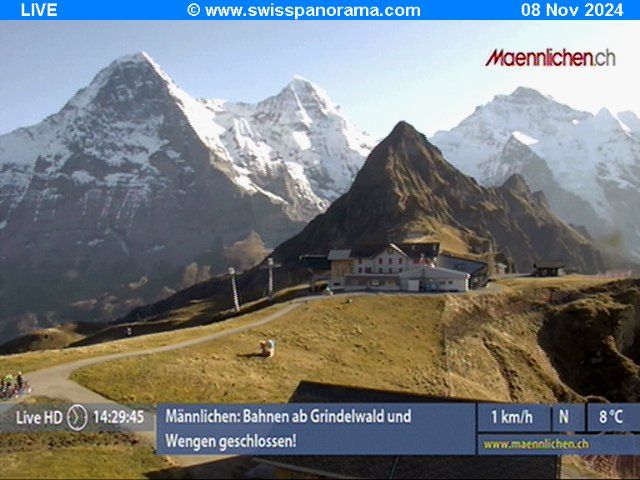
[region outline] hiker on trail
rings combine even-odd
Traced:
[[[2,382],[2,387],[1,391],[2,397],[7,398],[12,396],[13,394],[13,385],[14,377],[10,374],[8,374],[3,377]]]
[[[24,381],[22,376],[22,372],[18,372],[18,374],[16,378],[17,387],[17,391],[20,392],[23,390],[24,385]]]

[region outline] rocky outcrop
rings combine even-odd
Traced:
[[[540,333],[540,344],[546,351],[563,381],[581,395],[603,397],[613,402],[637,402],[640,398],[640,368],[636,362],[639,358],[640,330],[640,288],[637,280],[616,283],[605,291],[582,292],[576,299],[549,309]]]

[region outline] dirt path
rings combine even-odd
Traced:
[[[122,359],[143,356],[185,348],[240,333],[271,322],[286,315],[300,306],[309,302],[327,299],[327,296],[310,296],[296,299],[276,312],[248,324],[177,343],[139,351],[131,351],[83,359],[29,373],[25,377],[33,388],[32,395],[61,399],[79,403],[114,403],[106,398],[91,391],[70,380],[71,374],[78,369],[97,364]],[[381,295],[408,296],[417,295],[414,293],[396,292],[390,293],[368,292],[337,293],[335,297],[374,296]],[[474,295],[500,292],[502,288],[496,285],[492,285],[487,288],[477,291],[454,293],[441,293],[429,294],[430,296],[451,295]],[[10,405],[22,401],[22,399],[0,403],[0,412]]]
[[[71,374],[78,369],[105,362],[160,353],[180,349],[223,338],[263,325],[278,319],[296,309],[307,301],[300,299],[273,313],[251,323],[194,339],[160,347],[144,350],[120,353],[80,360],[36,371],[25,375],[32,388],[32,395],[65,400],[75,403],[112,405],[123,409],[127,408],[80,385],[70,379]],[[226,459],[230,456],[182,456],[173,458],[179,467],[190,467]],[[155,446],[155,432],[136,432],[137,436]],[[3,403],[0,407],[0,413],[7,410],[26,397]]]
[[[32,386],[34,395],[45,395],[51,397],[53,393],[60,393],[65,400],[69,395],[65,396],[65,389],[59,388],[58,381],[67,380],[75,370],[96,364],[122,359],[155,354],[189,347],[240,333],[247,330],[269,323],[287,314],[300,306],[303,302],[294,301],[280,310],[248,324],[177,343],[145,350],[125,352],[79,360],[30,373],[27,378]]]

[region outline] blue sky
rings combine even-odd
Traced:
[[[536,88],[571,106],[595,112],[605,105],[613,111],[632,110],[640,114],[640,94],[637,86],[640,58],[633,46],[640,43],[640,28],[632,22],[448,22],[419,21],[381,22],[194,22],[5,22],[0,25],[0,106],[0,133],[35,123],[58,110],[79,89],[88,84],[98,71],[119,56],[146,50],[179,85],[193,96],[255,102],[278,92],[297,73],[322,86],[358,126],[380,138],[400,119],[407,120],[429,135],[439,129],[452,127],[496,94],[509,93],[521,85]],[[618,67],[598,69],[499,68],[483,66],[493,48],[540,50],[547,49],[603,50],[609,48],[617,54]]]

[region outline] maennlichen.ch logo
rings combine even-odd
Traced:
[[[504,49],[495,49],[490,55],[484,66],[527,67],[604,67],[616,66],[616,54],[608,49],[599,52],[583,51],[572,51],[565,49],[556,51],[550,47],[542,51],[507,51]]]

